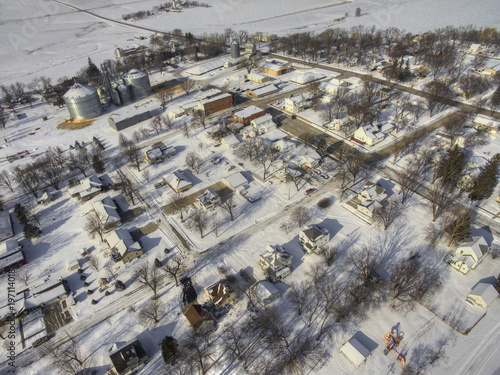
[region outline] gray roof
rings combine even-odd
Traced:
[[[479,283],[471,290],[470,295],[477,296],[481,297],[487,305],[489,305],[497,298],[499,294],[493,285],[485,283]]]

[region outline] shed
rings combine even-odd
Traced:
[[[279,298],[281,294],[278,290],[270,281],[266,280],[262,280],[257,283],[254,288],[254,293],[259,302],[264,306],[265,306],[271,303],[275,300]]]
[[[225,147],[230,148],[234,148],[240,143],[234,134],[230,134],[223,138],[222,138],[221,142]]]
[[[493,285],[485,283],[480,282],[472,289],[468,297],[468,300],[472,301],[474,304],[483,308],[487,308],[498,296],[499,294]]]
[[[68,271],[70,272],[81,268],[81,266],[78,260],[75,260],[70,263],[69,263],[68,267]]]
[[[341,347],[340,352],[347,361],[355,368],[357,368],[365,362],[367,358],[371,357],[371,352],[362,344],[354,337],[353,337]]]

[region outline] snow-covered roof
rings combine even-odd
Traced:
[[[219,196],[215,191],[211,189],[207,189],[204,193],[200,195],[196,198],[199,203],[203,205],[205,205],[218,198]]]
[[[270,122],[273,122],[272,117],[272,115],[268,114],[264,114],[266,115],[253,119],[250,123],[254,125],[252,126],[258,127],[263,124]]]
[[[264,75],[256,72],[252,72],[248,74],[247,74],[246,78],[250,80],[254,80],[258,81],[266,78],[268,77]]]
[[[20,250],[20,247],[17,240],[8,240],[1,243],[0,244],[0,259],[5,258],[5,257],[10,255],[16,251]]]
[[[104,226],[112,224],[120,221],[121,219],[117,211],[117,208],[112,199],[108,196],[101,200],[93,203],[94,209],[101,222]]]
[[[354,337],[347,342],[342,346],[340,352],[345,355],[352,364],[357,368],[371,355],[370,351],[364,346]]]
[[[4,211],[0,212],[0,233],[7,233],[12,232],[12,226],[9,212],[7,211]]]
[[[23,253],[21,249],[16,251],[12,251],[8,253],[0,259],[0,270],[3,270],[7,268],[16,263],[20,262],[25,258]]]
[[[229,285],[227,280],[225,279],[217,282],[206,289],[210,297],[215,305],[219,305],[223,303],[229,296],[233,291]]]
[[[116,248],[117,252],[122,256],[128,251],[137,251],[142,249],[139,243],[134,241],[132,237],[128,231],[124,229],[118,229],[111,232],[106,238],[106,240],[111,248]]]
[[[255,95],[258,97],[268,95],[274,93],[278,91],[278,88],[271,83],[271,84],[261,87],[252,90],[248,90],[250,91]]]
[[[212,102],[220,100],[228,97],[232,97],[232,94],[228,93],[223,93],[216,96],[203,100],[198,103],[198,106],[202,106],[206,104],[212,103]]]
[[[307,72],[302,72],[294,75],[290,80],[290,82],[295,83],[302,85],[304,85],[317,80],[322,79],[326,77],[325,75],[319,73]]]
[[[201,101],[218,95],[222,92],[218,89],[213,88],[215,89],[210,89],[206,91],[201,91],[196,94],[193,98],[198,101]]]
[[[278,290],[270,281],[266,280],[262,280],[257,283],[254,289],[254,292],[259,301],[264,302],[269,300],[269,299],[274,297],[280,295],[280,292]]]
[[[302,234],[306,237],[312,242],[314,242],[325,236],[329,236],[329,230],[325,228],[315,224],[311,224],[307,229],[299,232]]]
[[[167,180],[170,185],[171,186],[176,190],[181,190],[189,186],[189,187],[192,186],[192,182],[188,179],[182,171],[178,170],[173,172],[172,176]]]
[[[278,61],[274,60],[265,60],[259,64],[259,67],[265,69],[274,71],[278,71],[284,68],[285,66],[279,63]]]
[[[247,107],[233,112],[233,115],[239,118],[244,119],[264,111],[262,109],[254,105],[251,105]]]
[[[240,172],[237,172],[229,176],[225,177],[225,181],[234,189],[235,189],[243,185],[248,183],[248,181],[244,175]]]
[[[460,244],[457,249],[455,253],[459,254],[463,251],[470,248],[476,256],[478,260],[479,259],[482,258],[488,251],[489,247],[484,237],[480,236],[473,236],[471,240],[471,241],[464,243]]]
[[[239,142],[235,135],[234,134],[230,134],[224,137],[223,137],[221,141],[225,144],[231,147],[239,144]]]
[[[85,97],[92,95],[97,95],[97,91],[95,88],[83,85],[76,83],[64,94],[63,99],[70,99],[68,100],[75,99]]]
[[[216,69],[221,68],[225,65],[223,60],[216,60],[214,61],[209,62],[196,66],[195,66],[186,70],[186,73],[193,75],[202,75],[206,73]]]
[[[471,290],[470,295],[474,296],[478,296],[482,298],[487,305],[489,305],[497,298],[499,294],[493,285],[485,283],[480,282]]]
[[[21,320],[22,333],[25,340],[31,337],[36,335],[41,332],[45,332],[46,326],[43,316],[42,310],[38,310],[26,316],[26,317]]]

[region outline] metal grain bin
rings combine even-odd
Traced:
[[[136,69],[132,69],[124,78],[125,84],[129,87],[131,96],[133,100],[144,98],[152,94],[151,84],[147,73]]]
[[[240,57],[240,47],[238,42],[237,41],[233,41],[230,46],[230,51],[231,57],[232,59],[236,59]]]
[[[129,87],[124,84],[119,84],[121,85],[118,85],[117,89],[122,105],[128,104],[128,103],[132,102],[132,97],[130,92]]]
[[[86,86],[79,84],[75,84],[65,93],[63,97],[72,120],[82,120],[94,118],[101,115],[104,112],[96,89],[92,87]]]

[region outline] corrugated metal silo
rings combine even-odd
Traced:
[[[65,93],[63,97],[70,115],[73,120],[82,120],[94,118],[101,115],[104,112],[96,89],[92,87],[86,86],[79,84],[75,84]]]
[[[129,103],[132,102],[132,97],[130,92],[129,87],[124,84],[121,84],[117,86],[117,90],[121,101],[121,104],[124,105]]]
[[[237,41],[233,41],[230,46],[230,51],[231,57],[232,59],[236,59],[240,57],[240,47],[238,42]]]
[[[124,81],[130,90],[130,92],[132,99],[141,99],[146,97],[152,94],[151,84],[147,73],[136,69],[133,69],[124,77]]]

